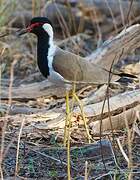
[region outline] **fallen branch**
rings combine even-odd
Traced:
[[[137,25],[133,25],[126,29],[125,29],[119,34],[110,40],[107,41],[99,48],[89,56],[87,57],[90,61],[103,67],[109,71],[113,60],[114,60],[115,57],[114,65],[115,64],[119,61],[120,61],[140,46],[140,24],[135,24]],[[118,57],[122,56],[121,57],[121,58]]]
[[[137,91],[124,92],[126,93],[119,94],[113,97],[109,98],[110,109],[111,119],[113,129],[120,129],[125,127],[125,118],[127,119],[128,123],[128,124],[132,124],[134,121],[136,117],[136,112],[139,111],[140,107],[140,94],[139,90],[135,90]],[[102,132],[106,131],[107,130],[111,130],[111,126],[110,122],[108,108],[108,104],[106,100],[103,113],[101,116],[102,105],[103,107],[103,101],[95,104],[91,104],[84,107],[84,111],[86,115],[86,117],[90,119],[89,124],[94,134],[97,133],[97,135],[100,131],[100,127],[101,119],[102,117]],[[75,112],[79,112],[80,114],[80,110],[76,108]]]
[[[137,91],[132,91],[123,93],[110,98],[109,100],[110,104],[110,111],[113,129],[120,129],[124,127],[125,127],[125,121],[124,115],[128,121],[128,124],[134,123],[133,122],[136,116],[136,111],[139,110],[140,106],[140,90],[135,90]],[[31,115],[24,115],[23,118],[25,118],[25,127],[24,132],[30,133],[34,130],[32,129],[36,129],[39,131],[59,129],[63,129],[65,124],[65,112],[59,110],[55,112],[51,110],[50,111],[41,113],[35,113]],[[111,129],[109,118],[108,108],[107,101],[105,104],[103,115],[101,115],[102,105],[103,105],[103,101],[100,102],[95,104],[85,105],[84,110],[89,125],[93,131],[93,133],[99,133],[100,129],[100,122],[102,117],[102,125],[103,123],[102,130],[103,132]],[[20,125],[21,121],[22,118],[20,114],[19,115],[7,116],[7,118],[11,121],[9,122],[15,126],[16,126]],[[80,109],[76,107],[74,111],[74,114],[72,118],[72,122],[74,122],[74,125],[77,120],[77,116],[80,115]],[[26,126],[26,125],[30,124],[31,126],[30,127]],[[0,119],[4,121],[5,117]]]
[[[43,81],[34,83],[33,83],[21,85],[18,87],[13,87],[12,90],[12,98],[15,99],[25,99],[23,100],[32,99],[36,99],[37,97],[46,96],[52,96],[56,95],[58,97],[64,97],[65,92],[65,88],[61,87],[59,87],[59,88],[48,81],[46,80]],[[2,87],[1,94],[1,99],[7,99],[8,97],[8,88],[6,87]]]

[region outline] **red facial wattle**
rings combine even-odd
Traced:
[[[31,32],[34,28],[44,24],[45,23],[35,23],[30,25],[26,28],[27,32]]]

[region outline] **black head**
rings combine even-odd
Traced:
[[[31,25],[37,23],[44,23],[42,24],[46,23],[50,24],[52,27],[52,24],[50,20],[46,17],[35,17],[31,19],[30,24]]]
[[[37,36],[41,35],[44,31],[43,25],[46,24],[47,24],[51,25],[52,28],[52,24],[51,22],[48,18],[44,17],[35,17],[31,19],[30,23],[27,27],[27,28],[24,29],[19,32],[18,35],[21,35],[27,33],[33,33],[37,35]]]

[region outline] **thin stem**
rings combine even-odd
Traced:
[[[25,118],[23,118],[20,129],[18,137],[17,149],[16,156],[16,161],[15,174],[15,178],[16,180],[16,176],[18,175],[18,170],[19,160],[18,162],[19,156],[20,142],[20,140],[22,133],[23,128],[25,120]]]

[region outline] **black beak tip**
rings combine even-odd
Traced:
[[[27,33],[27,29],[22,29],[18,31],[17,30],[16,36],[19,37],[22,35]]]

